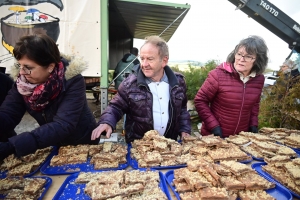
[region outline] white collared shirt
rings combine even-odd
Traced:
[[[152,82],[148,84],[149,87],[151,91],[153,98],[153,103],[152,108],[153,112],[154,128],[156,130],[161,134],[159,135],[164,135],[167,125],[169,117],[169,101],[170,97],[169,92],[169,84],[163,81],[159,81],[161,82]]]

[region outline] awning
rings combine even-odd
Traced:
[[[167,42],[171,38],[183,20],[190,8],[190,5],[163,2],[144,0],[109,0],[110,6],[114,7],[120,15],[133,37],[139,39],[143,39],[147,36],[152,35],[160,35],[171,23],[172,25],[161,35]]]

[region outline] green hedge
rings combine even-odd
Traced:
[[[202,66],[201,67],[197,66],[193,66],[190,64],[188,64],[189,68],[189,69],[184,71],[179,69],[178,65],[174,66],[171,67],[173,71],[179,72],[183,74],[185,78],[187,87],[187,96],[188,100],[194,100],[195,96],[207,77],[208,73],[218,65],[218,62],[215,60],[210,60]]]

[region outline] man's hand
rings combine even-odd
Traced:
[[[190,137],[190,134],[189,134],[185,132],[181,132],[181,139],[182,141],[184,137]]]
[[[110,125],[106,124],[101,124],[96,128],[94,129],[91,136],[91,140],[95,140],[97,138],[101,136],[101,133],[106,132],[106,138],[110,138],[111,132],[112,134],[112,129]]]

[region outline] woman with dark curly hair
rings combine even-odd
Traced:
[[[256,133],[258,132],[258,118],[260,98],[264,82],[263,72],[265,71],[268,61],[268,49],[263,39],[258,36],[250,36],[247,38],[242,40],[228,56],[227,61],[221,64],[215,69],[210,72],[207,78],[199,90],[194,99],[195,107],[202,122],[201,134],[206,135],[213,134],[217,136],[224,137],[237,134],[242,131],[250,131]]]
[[[96,122],[87,104],[85,89],[85,82],[81,72],[86,69],[87,65],[82,59],[69,56],[62,57],[56,44],[48,35],[29,35],[20,38],[17,42],[14,48],[13,53],[16,60],[14,71],[11,71],[12,76],[15,76],[16,81],[0,108],[0,135],[8,131],[12,130],[18,125],[26,111],[38,122],[39,127],[29,132],[24,132],[18,135],[8,138],[8,142],[0,142],[0,161],[9,155],[14,153],[18,156],[24,156],[28,154],[33,153],[38,149],[44,148],[50,146],[73,145],[82,144],[97,144],[98,141],[90,140],[92,131],[96,126]]]

